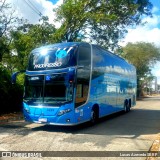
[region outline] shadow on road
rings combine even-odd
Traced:
[[[103,123],[108,121],[117,117],[117,118],[124,115],[124,113],[122,112],[118,112],[120,113],[116,113],[105,117],[99,119],[99,121],[95,124],[94,125],[89,122],[84,123],[79,125],[73,126],[62,126],[46,125],[42,126],[33,128],[32,130],[37,131],[43,130],[49,132],[63,132],[75,134],[83,132],[84,135],[84,131],[85,131],[99,127],[101,125],[103,125]],[[93,133],[96,134],[96,132]]]

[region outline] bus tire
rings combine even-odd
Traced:
[[[91,124],[96,124],[98,122],[99,116],[98,117],[99,113],[98,108],[93,108],[91,112],[91,121],[90,119]]]
[[[126,113],[130,111],[130,106],[128,102],[128,100],[126,100],[124,104],[124,112]]]

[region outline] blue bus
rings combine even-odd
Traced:
[[[59,43],[40,47],[33,50],[30,55],[27,69],[25,72],[25,77],[23,105],[23,111],[25,120],[31,122],[48,124],[53,125],[75,125],[90,121],[95,124],[99,118],[121,111],[129,112],[132,106],[136,105],[136,70],[134,66],[128,63],[122,58],[96,45],[82,42],[69,42],[65,43]]]

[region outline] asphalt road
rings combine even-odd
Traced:
[[[93,126],[89,126],[89,124],[85,124],[78,126],[72,127],[52,126],[37,124],[32,124],[22,121],[16,121],[7,123],[0,126],[0,151],[65,151],[128,151],[149,151],[154,142],[157,141],[160,134],[160,96],[155,97],[147,98],[137,101],[137,105],[127,114],[119,113],[102,119],[97,124]],[[146,160],[146,157],[100,157],[91,157],[91,159],[142,159]],[[37,158],[28,158],[31,159],[84,159],[88,160],[89,157],[84,158],[80,157],[76,157],[76,152],[70,152],[73,153],[73,157],[68,157]],[[91,152],[97,155],[102,152]],[[7,158],[3,157],[2,159],[14,159],[16,158]],[[21,157],[16,159],[23,159]],[[85,152],[89,154],[90,152]]]

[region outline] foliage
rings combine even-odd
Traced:
[[[39,24],[32,25],[34,24],[29,24],[27,23],[23,25],[16,30],[20,31],[23,34],[25,34],[31,37],[32,39],[32,40],[34,47],[36,47],[50,43],[54,43],[53,38],[54,33],[56,30],[54,25],[49,23],[49,18],[46,16],[44,16],[39,19],[40,24],[39,22]]]
[[[21,22],[22,24],[22,19],[20,19],[14,16],[14,10],[12,10],[10,4],[7,3],[6,0],[1,0],[0,3],[0,52],[1,50],[0,55],[0,62],[2,62],[2,59],[4,55],[8,55],[10,51],[10,46],[9,48],[11,41],[10,32],[16,28]]]
[[[0,3],[0,37],[6,36],[9,30],[11,30],[12,26],[11,28],[11,24],[13,24],[16,20],[15,16],[14,18],[13,15],[13,11],[9,14],[6,13],[9,12],[10,8],[11,8],[9,4],[5,2],[7,1],[5,0],[1,0]]]
[[[7,65],[11,70],[12,71],[16,69],[21,70],[22,70],[26,69],[28,60],[28,57],[31,51],[35,48],[39,46],[44,45],[48,43],[53,43],[53,39],[52,38],[55,31],[55,27],[48,22],[48,17],[42,17],[42,19],[40,19],[41,24],[34,24],[36,25],[26,23],[19,27],[18,28],[18,29],[11,32],[12,41],[10,46],[12,51],[7,57],[3,57],[4,62],[8,64]]]
[[[10,74],[11,74],[10,70],[11,70],[9,65],[7,65],[6,61],[3,59],[8,59],[6,58],[10,55],[11,47],[10,49],[11,39],[10,34],[11,30],[15,29],[15,24],[17,25],[19,20],[16,16],[15,18],[13,12],[15,11],[11,10],[11,6],[7,3],[6,4],[6,0],[1,0],[0,3],[0,103],[1,101],[0,110],[0,114],[8,112],[12,112],[15,111],[20,110],[22,102],[22,87],[17,84],[18,85],[13,86],[11,83],[10,78],[11,80]],[[12,62],[10,61],[11,62],[7,64],[9,64]]]
[[[21,110],[22,100],[23,91],[23,87],[17,84],[16,85],[12,85],[11,83],[11,79],[10,74],[7,69],[0,64],[0,76],[1,74],[0,79],[0,103],[1,101],[0,110],[0,114],[5,113],[14,112],[12,111],[17,111]]]
[[[55,31],[55,27],[48,22],[48,17],[42,17],[40,20],[40,24],[33,25],[33,24],[24,23],[16,29],[6,31],[8,32],[7,36],[5,36],[1,37],[0,42],[0,48],[3,54],[2,53],[0,57],[1,62],[0,75],[1,75],[0,84],[0,92],[1,94],[0,99],[2,103],[1,102],[0,114],[2,113],[20,110],[22,103],[23,90],[24,78],[24,74],[20,74],[17,78],[17,84],[12,86],[11,81],[11,74],[15,71],[22,70],[26,69],[29,53],[36,47],[49,43],[53,42],[53,38],[52,38]]]
[[[160,60],[160,51],[154,44],[145,42],[138,42],[136,43],[129,43],[124,47],[122,49],[123,51],[122,56],[135,66],[137,70],[137,75],[141,78],[145,77],[150,71],[152,66],[154,65],[156,61]]]
[[[89,1],[83,0],[65,0],[63,4],[54,11],[57,16],[56,20],[61,22],[62,26],[57,30],[56,35],[58,40],[61,41],[65,40],[70,41],[76,41],[79,33],[83,33],[83,35],[88,37],[95,42],[107,48],[108,47],[112,48],[116,47],[119,39],[123,37],[126,32],[127,27],[135,25],[141,23],[141,17],[143,14],[147,15],[151,15],[150,9],[152,8],[152,4],[147,0],[106,0],[87,0]]]

